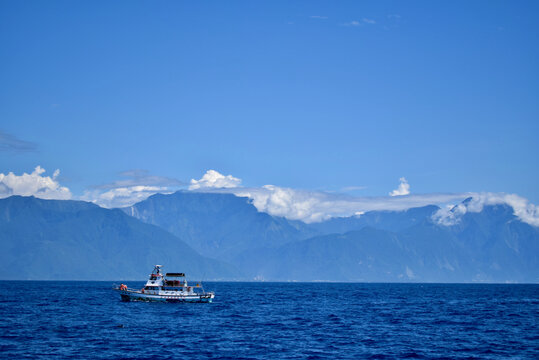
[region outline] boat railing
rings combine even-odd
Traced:
[[[132,292],[140,293],[140,292],[144,293],[144,288],[140,289],[129,288],[127,285],[123,284],[117,285],[119,284],[113,284],[112,288],[115,290],[119,291]],[[210,297],[215,294],[214,293],[213,291],[205,291],[202,287],[198,287],[203,291],[195,294],[199,296]],[[175,289],[164,289],[165,291],[169,290],[177,290]]]

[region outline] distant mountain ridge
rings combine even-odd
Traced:
[[[307,224],[259,212],[247,198],[226,194],[181,191],[173,194],[157,194],[128,208],[108,210],[86,202],[36,199],[16,196],[0,200],[0,268],[3,278],[32,279],[84,279],[143,278],[154,263],[162,263],[168,268],[214,279],[301,281],[436,282],[539,282],[539,229],[519,220],[508,205],[484,206],[483,211],[463,213],[452,227],[439,224],[433,215],[440,209],[435,205],[399,211],[373,211],[347,218],[335,218],[319,223]]]
[[[130,207],[121,209],[126,213],[143,221],[160,227],[180,237],[196,250],[208,256],[233,261],[237,255],[247,250],[258,248],[274,247],[318,233],[302,222],[292,221],[260,212],[253,206],[248,198],[228,194],[214,193],[210,194],[187,191],[179,191],[171,195],[156,194]]]
[[[344,233],[355,230],[359,230],[364,227],[368,226],[379,229],[390,231],[399,231],[414,225],[430,219],[434,213],[440,209],[438,206],[432,205],[422,207],[412,208],[401,211],[373,211],[367,212],[358,216],[332,218],[322,222],[310,224],[311,228],[322,234],[339,233]]]
[[[162,227],[184,239],[192,246],[206,256],[222,256],[237,266],[250,278],[274,280],[402,281],[457,282],[489,281],[494,282],[539,282],[539,229],[520,221],[508,205],[485,206],[482,212],[465,214],[455,226],[445,226],[433,221],[433,215],[441,208],[432,205],[400,211],[372,211],[358,216],[330,219],[324,222],[309,224],[275,217],[257,211],[248,199],[226,194],[183,192],[167,195],[156,195],[123,210],[140,219]],[[325,271],[315,271],[323,263]]]
[[[461,224],[455,227],[439,226],[427,220],[398,232],[376,229],[367,225],[360,230],[339,234],[324,235],[285,245],[265,254],[263,265],[258,267],[259,278],[280,279],[299,278],[313,280],[372,281],[384,282],[407,281],[434,282],[539,282],[539,235],[537,229],[514,219],[497,225],[496,229],[482,228],[477,224],[492,216],[502,216],[508,213],[506,206],[492,206],[477,214],[472,213],[464,217]]]
[[[44,200],[31,197],[14,196],[0,200],[0,279],[62,279],[114,280],[123,279],[143,279],[153,269],[153,265],[160,263],[166,264],[166,269],[183,271],[194,277],[210,279],[235,278],[240,274],[234,267],[219,261],[203,257],[178,238],[158,227],[141,222],[117,209],[109,210],[87,202],[66,200]]]

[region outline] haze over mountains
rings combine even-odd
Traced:
[[[247,198],[226,194],[180,191],[170,195],[157,194],[128,208],[108,210],[86,202],[66,200],[42,200],[31,197],[14,196],[0,200],[0,242],[2,279],[143,279],[154,263],[163,263],[168,270],[184,271],[196,278],[237,280],[360,281],[473,282],[539,282],[539,228],[521,221],[507,205],[484,206],[482,211],[462,214],[452,225],[445,225],[434,219],[439,207],[428,206],[401,211],[373,211],[357,216],[308,224],[259,212]]]

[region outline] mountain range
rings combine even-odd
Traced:
[[[87,202],[64,200],[43,200],[30,197],[13,196],[0,201],[0,269],[5,279],[142,279],[155,263],[165,264],[168,270],[184,271],[191,275],[208,279],[239,280],[409,282],[539,282],[539,229],[521,221],[507,205],[484,206],[481,212],[466,212],[453,226],[442,225],[433,220],[433,214],[440,209],[434,205],[400,211],[372,211],[359,216],[336,218],[309,224],[259,212],[249,199],[228,194],[180,191],[173,194],[157,194],[132,206],[121,209],[104,209]]]
[[[198,278],[227,279],[238,277],[239,273],[232,265],[202,256],[180,239],[159,227],[144,223],[116,209],[109,210],[87,202],[67,200],[44,200],[31,197],[12,196],[0,201],[0,278],[22,280],[30,279],[49,280],[105,280],[144,279],[156,264],[167,264],[168,269],[180,268]]]

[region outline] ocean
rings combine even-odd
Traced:
[[[0,357],[7,359],[191,359],[395,359],[406,358],[433,359],[539,359],[539,285],[447,284],[289,283],[262,283],[208,282],[204,284],[206,290],[216,291],[216,299],[210,304],[154,303],[121,302],[119,294],[112,291],[112,282],[26,281],[1,281],[0,286]],[[128,282],[129,287],[140,288],[144,282]]]

